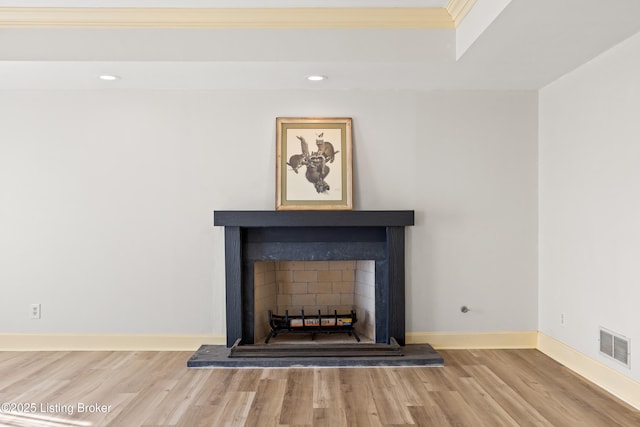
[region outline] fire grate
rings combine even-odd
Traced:
[[[346,333],[350,336],[354,336],[357,342],[360,342],[360,338],[354,328],[357,318],[355,310],[351,310],[349,314],[338,314],[335,310],[333,315],[330,314],[322,315],[319,309],[317,315],[309,316],[305,316],[304,310],[301,310],[301,315],[290,315],[286,309],[284,316],[274,314],[269,309],[269,323],[271,330],[265,340],[265,344],[280,333],[311,333],[313,339],[313,334],[320,333],[330,334],[337,333]]]

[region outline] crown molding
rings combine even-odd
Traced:
[[[463,20],[475,4],[477,0],[449,0],[446,8],[450,15],[453,21],[455,27],[457,27]]]
[[[294,29],[362,29],[367,28],[390,29],[455,29],[455,21],[447,8],[264,8],[260,9],[222,8],[21,8],[0,8],[0,28],[265,28]]]

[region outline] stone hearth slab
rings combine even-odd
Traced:
[[[284,357],[280,358],[266,357],[262,358],[250,357],[229,357],[230,349],[223,345],[202,345],[192,356],[186,364],[191,368],[213,368],[217,367],[234,368],[259,367],[277,367],[281,368],[294,367],[383,367],[406,366],[426,366],[435,367],[444,366],[444,358],[428,344],[410,344],[402,347],[402,356],[361,356],[344,357],[334,356],[312,357]]]

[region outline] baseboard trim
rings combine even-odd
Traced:
[[[612,368],[541,332],[538,332],[538,338],[537,349],[574,372],[619,398],[637,409],[640,409],[640,383],[626,376]]]
[[[226,335],[188,335],[92,334],[0,334],[0,351],[187,351],[196,350],[202,344],[219,345],[226,345]],[[421,344],[428,343],[437,349],[481,349],[536,348],[537,332],[533,331],[521,331],[519,332],[455,333],[437,332],[407,332],[406,337],[407,344]]]
[[[462,333],[454,332],[406,332],[406,342],[409,344],[416,344],[429,343],[436,349],[507,349],[530,348],[536,348],[537,342],[537,331],[503,331],[499,332]]]
[[[210,344],[215,345],[226,344],[226,335],[143,335],[133,334],[129,335],[101,334],[84,335],[80,334],[0,334],[0,351],[194,351],[204,344]]]

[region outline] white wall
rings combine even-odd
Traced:
[[[537,94],[533,92],[437,92],[421,97],[418,109],[420,116],[415,154],[417,188],[415,202],[417,224],[411,231],[408,301],[412,302],[409,306],[408,331],[449,331],[472,332],[537,330],[537,154]],[[462,304],[472,309],[467,315],[460,312]]]
[[[635,379],[640,381],[640,352],[633,350],[640,342],[640,196],[640,35],[637,35],[541,90],[540,98],[540,331]],[[631,371],[599,355],[598,329],[600,325],[631,338]],[[565,326],[560,325],[561,313],[565,313]]]
[[[223,229],[212,226],[212,212],[217,209],[274,209],[275,116],[345,116],[354,117],[355,209],[415,209],[417,224],[409,230],[407,241],[408,331],[476,331],[535,330],[537,326],[536,277],[536,194],[537,94],[532,92],[503,92],[418,93],[387,91],[203,91],[4,91],[0,97],[0,333],[57,333],[224,334],[224,288]],[[30,303],[42,303],[42,320],[29,320]],[[464,316],[458,310],[463,303],[473,310]]]

